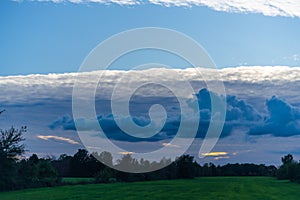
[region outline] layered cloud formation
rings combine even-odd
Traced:
[[[26,105],[44,103],[50,100],[71,100],[74,83],[77,81],[81,86],[87,90],[93,87],[91,80],[98,80],[99,74],[103,74],[99,81],[96,99],[103,100],[110,100],[112,91],[117,84],[123,88],[122,92],[124,95],[131,91],[126,86],[129,80],[131,85],[139,85],[146,84],[150,82],[156,83],[161,82],[167,83],[181,91],[185,90],[183,83],[187,81],[191,83],[195,91],[198,91],[205,87],[205,82],[213,83],[217,79],[221,79],[224,83],[228,94],[236,96],[242,99],[246,99],[255,106],[262,107],[267,99],[275,95],[289,100],[290,104],[299,104],[299,100],[300,67],[288,67],[282,66],[270,67],[266,66],[262,67],[257,66],[255,67],[242,67],[218,69],[197,69],[193,68],[179,70],[165,69],[157,68],[135,71],[127,71],[115,70],[75,73],[41,75],[11,76],[0,76],[0,103],[6,105],[13,105],[17,104]],[[149,84],[136,92],[135,96],[154,97],[171,97],[174,95],[162,87],[155,87]],[[174,79],[173,75],[174,71],[179,75]]]
[[[172,92],[166,88],[147,83],[161,82],[171,84],[180,91],[184,90],[183,82],[189,81],[195,90],[194,96],[185,96],[179,92],[179,97],[193,105],[193,101],[198,101],[200,106],[200,122],[196,140],[201,142],[205,135],[211,119],[210,95],[219,96],[217,88],[212,88],[211,93],[206,89],[206,83],[213,83],[218,79],[223,81],[227,93],[226,100],[227,105],[225,125],[221,134],[220,147],[216,147],[215,151],[245,152],[255,160],[254,152],[257,148],[263,150],[262,145],[265,145],[274,152],[274,159],[278,158],[278,148],[292,152],[298,152],[298,140],[300,136],[300,104],[299,100],[300,68],[279,66],[275,67],[260,66],[217,69],[162,69],[157,68],[135,71],[127,71],[113,70],[105,71],[98,83],[95,100],[97,115],[97,120],[82,119],[79,123],[87,132],[92,131],[95,125],[99,123],[106,133],[107,137],[127,150],[134,152],[146,149],[154,150],[166,146],[171,146],[170,142],[177,132],[181,117],[177,99]],[[72,115],[72,94],[74,83],[79,82],[84,91],[91,89],[93,85],[91,80],[97,79],[102,70],[93,72],[38,75],[16,76],[6,76],[0,77],[0,109],[6,109],[5,114],[1,115],[0,128],[8,128],[12,125],[19,127],[26,124],[29,128],[26,141],[34,151],[54,152],[58,154],[62,152],[72,153],[81,145]],[[124,133],[117,125],[111,112],[110,104],[111,94],[116,85],[123,85],[121,93],[118,97],[121,102],[124,95],[131,91],[125,88],[127,83],[144,86],[133,92],[130,105],[133,121],[140,126],[145,126],[150,123],[149,112],[150,105],[161,104],[166,109],[167,117],[166,123],[159,133],[150,138],[135,138]],[[128,123],[128,117],[124,117],[121,121],[125,124]],[[242,153],[234,155],[243,160]],[[195,145],[195,154],[199,149],[199,145]],[[178,73],[177,78],[171,76],[174,72]],[[85,98],[84,92],[81,98]],[[199,76],[198,70],[202,73]]]
[[[99,73],[103,73],[98,85],[96,96],[96,104],[98,115],[98,121],[105,132],[109,133],[108,137],[115,140],[136,141],[144,141],[129,136],[120,130],[111,113],[110,102],[111,94],[115,86],[122,85],[122,93],[118,96],[122,99],[122,94],[127,94],[126,85],[129,81],[134,85],[144,85],[134,93],[131,100],[132,113],[134,122],[141,126],[146,126],[149,122],[148,111],[152,104],[161,103],[169,114],[165,125],[159,134],[147,141],[154,141],[170,139],[176,134],[180,121],[180,108],[173,93],[162,87],[147,83],[163,82],[174,85],[178,88],[183,87],[182,82],[188,81],[192,84],[194,89],[200,92],[195,94],[200,106],[200,127],[197,134],[197,138],[204,138],[208,126],[210,122],[210,92],[205,87],[205,83],[209,82],[213,83],[217,78],[221,78],[228,93],[226,99],[227,105],[225,125],[221,137],[229,136],[235,131],[242,130],[250,135],[270,135],[278,137],[287,137],[300,134],[300,129],[299,95],[298,90],[300,82],[300,68],[280,67],[263,67],[242,67],[218,69],[178,69],[174,70],[157,68],[135,71],[123,71],[117,70],[76,73],[18,76],[0,77],[1,105],[24,106],[53,105],[56,109],[65,110],[64,105],[70,107],[72,96],[72,90],[76,80],[87,90],[92,87],[91,80],[98,78]],[[75,130],[75,124],[70,114],[60,117],[48,126],[53,130]],[[92,130],[96,123],[82,118],[81,126],[88,130]],[[128,123],[129,117],[121,119],[124,124]],[[175,78],[169,75],[175,72],[180,75]],[[187,101],[191,100],[190,97],[181,96]],[[197,70],[201,72],[200,77]],[[83,99],[85,94],[81,94]]]
[[[68,2],[77,4],[82,3],[90,3],[111,4],[128,5],[130,6],[135,5],[152,4],[166,6],[166,7],[173,6],[182,6],[186,7],[199,6],[206,6],[214,10],[219,11],[239,13],[259,13],[263,14],[267,16],[277,16],[296,17],[300,17],[300,2],[296,0],[254,0],[250,1],[244,0],[148,0],[144,1],[140,0],[34,0],[32,1],[48,2],[61,3]]]

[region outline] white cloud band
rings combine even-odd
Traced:
[[[253,1],[245,0],[148,0],[144,1],[138,0],[29,0],[32,1],[46,2],[63,3],[68,2],[77,4],[82,3],[89,3],[110,4],[127,5],[131,6],[133,5],[148,4],[152,4],[164,6],[168,7],[173,6],[182,7],[202,6],[206,6],[214,10],[219,11],[239,13],[260,13],[267,16],[275,16],[296,17],[300,17],[300,1],[296,0],[251,0]]]
[[[186,69],[176,69],[181,79],[175,79],[171,76],[170,69],[162,69],[156,68],[137,71],[107,70],[99,83],[97,98],[102,99],[110,99],[112,91],[118,81],[126,81],[130,80],[133,84],[148,83],[151,81],[156,82],[157,79],[173,84],[177,87],[183,87],[180,82],[188,81],[192,82],[195,92],[204,87],[204,81],[213,81],[220,76],[225,85],[228,93],[234,95],[244,98],[251,96],[261,97],[265,99],[275,95],[289,99],[291,103],[297,103],[299,97],[300,67],[288,67],[280,66],[274,67],[262,66],[264,67],[255,66],[253,67],[244,67],[217,69],[218,75],[216,77],[216,69],[200,69],[203,77],[199,77],[194,68]],[[76,80],[82,83],[82,87],[86,88],[87,90],[91,88],[91,80],[97,78],[99,71],[93,72],[57,74],[16,76],[0,76],[0,102],[2,105],[34,103],[44,101],[48,99],[67,100],[71,100],[72,96],[73,87]],[[136,95],[145,96],[163,96],[168,97],[173,95],[150,85],[140,90]],[[124,95],[126,92],[126,87],[124,87]],[[127,78],[122,80],[125,74]]]

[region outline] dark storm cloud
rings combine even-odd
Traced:
[[[67,116],[64,116],[59,119],[58,119],[49,125],[49,128],[53,130],[61,127],[64,130],[76,130],[75,126],[75,122],[74,121],[70,116],[66,115]]]
[[[220,136],[222,138],[226,137],[231,135],[234,130],[238,130],[242,128],[247,128],[258,122],[262,117],[260,113],[252,106],[245,101],[240,99],[233,95],[226,95],[226,116],[224,126]],[[211,96],[214,96],[214,98],[225,98],[207,90],[208,89],[202,89],[196,94],[200,108],[200,118],[201,118],[198,131],[197,133],[197,137],[204,138],[208,128],[210,122],[211,112]]]
[[[268,112],[268,116],[266,116],[262,123],[255,127],[251,128],[248,134],[253,135],[264,135],[269,134],[276,137],[287,137],[296,135],[300,135],[300,113],[298,108],[294,107],[286,102],[274,96],[272,98],[266,101],[266,105]]]
[[[253,106],[233,95],[227,95],[226,98],[227,107],[226,114],[226,122],[234,121],[238,120],[239,121],[257,121],[261,120],[261,116],[258,112]],[[198,94],[196,94],[199,104],[201,112],[201,118],[210,119],[210,117],[208,118],[210,110],[211,110],[211,99],[210,97],[211,95],[217,98],[225,98],[219,96],[213,92],[209,91],[206,89],[201,89]]]
[[[181,116],[177,109],[166,109],[170,112],[163,127],[159,133],[150,138],[144,139],[131,136],[122,131],[117,124],[112,114],[98,116],[96,121],[81,119],[77,121],[81,130],[96,130],[97,122],[109,139],[134,142],[141,141],[156,141],[168,139],[172,139],[177,133],[179,125],[180,127]],[[250,126],[262,119],[261,115],[250,105],[234,96],[228,95],[226,99],[227,104],[226,119],[223,130],[220,136],[222,138],[230,136],[233,130],[237,128]],[[207,130],[210,124],[211,116],[211,108],[210,95],[218,96],[216,94],[205,89],[201,89],[196,95],[200,108],[200,118],[199,127],[195,137],[200,138],[205,138]],[[142,98],[143,106],[140,108],[136,107],[135,114],[138,114],[139,109],[141,109],[142,116],[131,116],[136,124],[140,126],[145,126],[150,123],[150,119],[148,115],[145,115],[145,107],[149,108],[153,104],[153,100],[146,101],[145,98]],[[55,121],[49,126],[52,129],[60,128],[64,130],[76,130],[74,120],[69,116],[63,116],[62,118]],[[172,108],[176,107],[176,104],[174,100],[169,98],[161,98],[160,101]],[[129,123],[130,118],[125,117],[121,120],[125,123]],[[159,103],[158,99],[156,99],[155,103]],[[221,99],[225,97],[217,97]],[[134,103],[138,104],[140,103],[136,102]]]

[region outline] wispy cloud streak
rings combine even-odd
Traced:
[[[131,6],[135,5],[148,4],[153,4],[168,7],[174,6],[179,7],[205,6],[217,11],[231,12],[236,13],[259,13],[263,14],[267,16],[277,16],[296,17],[300,17],[300,1],[296,0],[251,0],[253,1],[245,0],[148,0],[144,1],[138,0],[28,0],[31,1],[47,2],[60,3],[66,3],[66,2],[78,4],[95,3],[103,4],[107,5],[111,4],[126,5]],[[22,0],[17,0],[18,2],[22,2]]]
[[[50,136],[37,135],[39,136],[35,136],[39,139],[46,140],[52,139],[65,142],[76,145],[79,144],[79,143],[74,140],[71,140],[73,139],[57,136],[48,135]]]

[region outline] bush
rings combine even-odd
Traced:
[[[300,183],[300,163],[297,162],[293,160],[293,156],[289,154],[282,158],[283,165],[281,165],[277,172],[277,178],[281,180],[289,180]]]
[[[105,168],[97,173],[95,177],[96,179],[96,183],[107,183],[116,182],[116,175],[114,170],[110,168],[106,167]]]

